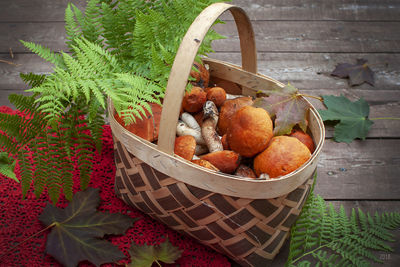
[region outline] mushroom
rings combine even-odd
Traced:
[[[184,112],[180,115],[181,120],[189,127],[195,130],[200,132],[201,130],[200,126],[195,118],[190,113]]]
[[[230,150],[229,144],[227,140],[227,136],[225,133],[221,138],[221,142],[223,146],[223,149],[226,150]]]
[[[218,134],[215,129],[218,122],[218,110],[215,104],[211,101],[207,101],[204,105],[203,110],[204,115],[203,116],[203,121],[201,129],[201,132],[209,151],[212,152],[218,151],[222,151],[223,147]]]
[[[179,156],[187,160],[192,160],[193,157],[195,153],[196,145],[196,141],[194,137],[190,135],[186,135],[184,136],[180,136],[175,139],[174,153]]]
[[[227,130],[227,138],[230,148],[234,151],[245,157],[252,157],[261,152],[267,147],[269,142],[273,135],[273,123],[267,111],[261,108],[257,108],[252,106],[245,106],[238,110],[231,119],[231,123]]]
[[[267,148],[262,152],[254,158],[254,162],[253,164],[256,175],[259,176],[264,173],[267,174],[271,178],[276,178],[287,174],[295,170],[307,161],[311,156],[309,149],[301,142],[297,138],[288,136],[274,136],[271,140]]]
[[[229,150],[224,150],[222,151],[218,151],[210,153],[207,154],[200,157],[200,159],[206,160],[208,161],[222,172],[230,174],[234,173],[238,166],[239,166],[241,158],[240,158],[239,154],[233,151]]]
[[[236,95],[230,94],[226,94],[226,100],[231,100],[241,97],[245,97],[242,95]]]
[[[203,121],[203,110],[201,110],[201,111],[194,114],[193,116],[197,122],[200,126],[201,128]]]
[[[224,89],[220,87],[213,87],[206,91],[207,95],[207,100],[214,102],[217,107],[220,107],[225,102],[226,98],[226,93]]]
[[[203,87],[208,87],[210,75],[208,69],[201,63],[195,61],[193,64],[193,68],[190,73],[190,76],[194,78],[196,80],[194,81],[198,86]]]
[[[293,129],[290,135],[288,135],[296,138],[300,141],[307,146],[311,153],[313,153],[315,149],[315,145],[312,138],[309,134],[305,133],[301,130]]]
[[[235,175],[248,178],[252,178],[256,179],[257,177],[254,172],[249,166],[242,164],[241,163],[235,172]]]
[[[189,127],[182,121],[178,121],[176,130],[176,134],[179,136],[190,135],[194,137],[196,141],[197,144],[201,144],[205,145],[206,144],[202,136],[201,132],[195,130]]]
[[[193,163],[198,165],[215,171],[219,171],[219,169],[213,165],[208,161],[203,159],[195,159],[191,161]]]
[[[232,116],[236,113],[236,111],[245,106],[249,106],[253,104],[253,101],[251,97],[241,97],[234,99],[230,100],[226,100],[222,106],[221,105],[219,119],[217,126],[218,126],[218,132],[221,136],[225,134],[231,121]]]
[[[195,151],[195,155],[197,156],[202,155],[206,153],[208,153],[209,150],[208,149],[206,145],[198,145],[200,144],[196,145]]]
[[[184,110],[191,113],[195,113],[201,110],[203,106],[207,99],[206,95],[207,95],[205,91],[202,88],[198,87],[192,87],[190,91],[191,92],[186,92],[182,101],[182,106]]]

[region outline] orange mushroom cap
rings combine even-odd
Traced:
[[[220,151],[212,152],[200,157],[200,159],[203,159],[208,161],[222,172],[226,173],[231,174],[236,170],[240,163],[241,158],[240,158],[239,154],[233,151],[227,150],[222,150],[224,151]]]
[[[239,97],[239,98],[228,100],[227,99],[221,107],[220,110],[219,118],[217,126],[218,128],[218,132],[221,136],[225,134],[231,122],[232,117],[236,112],[236,111],[245,106],[249,106],[253,104],[253,101],[251,97]]]
[[[198,87],[192,87],[190,91],[191,92],[186,92],[182,102],[182,106],[185,111],[192,113],[198,112],[202,110],[203,106],[203,105],[207,100],[207,95],[206,93],[202,88]]]
[[[267,148],[261,153],[254,158],[254,169],[257,176],[259,176],[263,173],[268,174],[270,178],[276,178],[290,173],[298,168],[306,162],[311,156],[311,154],[308,148],[296,138],[288,136],[274,136],[271,140]]]
[[[231,119],[231,123],[227,131],[227,139],[230,148],[234,151],[245,157],[252,157],[264,150],[268,145],[269,142],[273,135],[273,123],[267,111],[261,108],[257,108],[252,106],[245,106],[238,110]]]
[[[183,135],[185,136],[180,136],[175,139],[174,153],[187,160],[192,160],[193,157],[195,153],[196,145],[196,141],[194,137],[190,135]]]

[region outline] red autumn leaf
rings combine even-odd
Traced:
[[[290,84],[281,89],[269,91],[267,97],[260,97],[255,100],[253,106],[264,108],[269,113],[271,117],[276,116],[275,120],[274,135],[280,135],[289,134],[297,123],[304,132],[307,130],[307,114],[310,107],[307,101],[302,96],[295,87]]]
[[[331,75],[336,76],[342,78],[349,78],[349,82],[351,86],[355,85],[359,85],[365,82],[373,86],[374,86],[374,74],[367,63],[367,60],[363,59],[357,59],[357,63],[355,64],[343,63],[338,64],[334,70],[331,74]]]

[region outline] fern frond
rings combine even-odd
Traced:
[[[75,15],[73,9],[73,4],[69,2],[65,11],[65,22],[66,40],[67,38],[66,44],[70,47],[74,44],[74,40],[82,35],[81,30],[80,32],[79,26],[75,19]]]
[[[41,138],[36,138],[32,143],[31,147],[32,147],[33,164],[35,165],[35,170],[33,182],[34,193],[37,198],[39,198],[46,186],[46,182],[49,170],[48,159],[46,155],[48,154],[48,144]]]
[[[84,38],[91,42],[98,44],[100,44],[102,40],[100,38],[101,33],[102,33],[100,21],[101,12],[100,11],[100,0],[89,0],[87,3],[85,11],[85,15],[82,27],[82,31]]]
[[[76,156],[78,163],[78,167],[80,174],[80,189],[85,190],[89,183],[92,171],[92,162],[94,154],[94,148],[92,140],[92,137],[85,132],[85,128],[83,125],[78,132],[79,132],[77,141],[78,145],[76,149]]]
[[[44,74],[40,75],[29,72],[31,73],[23,74],[25,73],[20,73],[20,76],[23,81],[29,85],[29,86],[34,87],[38,86],[43,83],[46,77],[46,75]]]
[[[21,40],[21,43],[26,47],[47,61],[54,64],[55,66],[59,67],[63,67],[64,63],[61,56],[55,52],[54,52],[50,49],[44,46],[40,45],[30,42],[26,42]]]
[[[31,151],[27,148],[26,147],[19,151],[18,156],[19,161],[18,161],[20,168],[21,181],[22,193],[23,197],[25,197],[27,193],[31,186],[33,179],[33,170],[31,158]]]
[[[0,174],[1,174],[19,183],[19,181],[14,172],[16,162],[12,157],[11,158],[7,152],[0,152]]]
[[[400,213],[384,213],[380,215],[376,213],[373,217],[359,209],[357,213],[353,208],[350,218],[345,214],[343,206],[337,212],[331,204],[327,206],[323,198],[318,195],[311,194],[306,202],[302,212],[291,231],[290,251],[286,266],[302,266],[302,260],[306,260],[304,264],[308,264],[310,257],[318,261],[324,266],[341,266],[345,265],[358,266],[370,266],[370,262],[382,262],[372,253],[375,251],[392,251],[393,249],[385,243],[392,240],[392,235],[388,231],[400,227]]]

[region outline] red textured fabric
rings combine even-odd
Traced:
[[[135,218],[140,218],[124,235],[108,237],[108,240],[119,247],[127,257],[119,263],[124,264],[129,262],[129,256],[128,251],[132,243],[153,245],[164,241],[166,236],[174,246],[178,246],[183,252],[181,258],[177,260],[176,264],[164,266],[230,266],[228,259],[222,255],[200,244],[191,238],[180,234],[172,230],[139,211],[130,207],[117,198],[114,192],[114,182],[115,170],[113,154],[113,145],[110,127],[104,125],[103,142],[103,150],[101,155],[96,155],[94,159],[94,169],[89,187],[100,188],[101,203],[98,210],[114,213],[123,213]],[[30,190],[26,199],[22,199],[21,185],[12,180],[0,175],[0,256],[10,248],[43,229],[44,225],[37,219],[43,209],[49,202],[46,191],[38,200]],[[49,230],[22,244],[15,250],[0,259],[0,266],[60,266],[53,257],[45,253],[46,236],[51,231]],[[1,105],[0,112],[14,114],[22,114],[17,111]],[[62,208],[68,206],[68,202],[62,197],[57,205]],[[74,191],[76,192],[79,178],[75,172],[74,177],[76,187]],[[79,266],[93,266],[87,262],[82,262]],[[117,266],[112,264],[102,266]],[[18,166],[16,170],[18,176]]]

